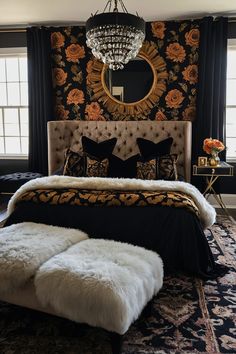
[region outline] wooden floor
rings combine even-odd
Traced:
[[[10,198],[10,196],[4,195],[0,195],[0,222],[2,222],[5,218],[6,220],[7,214],[7,205]],[[236,220],[236,208],[234,209],[228,209],[230,215]],[[217,215],[225,215],[224,211],[221,209],[216,209]]]

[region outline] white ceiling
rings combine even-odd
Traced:
[[[0,0],[0,27],[6,26],[48,24],[54,25],[59,24],[77,24],[86,21],[92,12],[96,12],[96,10],[103,11],[105,5],[107,0]],[[215,15],[236,16],[236,0],[124,0],[125,5],[130,13],[138,12],[146,21],[157,20],[164,20],[202,17],[208,15]]]

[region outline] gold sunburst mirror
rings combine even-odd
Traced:
[[[125,120],[140,119],[145,119],[150,112],[152,108],[156,105],[164,91],[166,90],[166,84],[167,74],[165,61],[159,55],[156,47],[147,41],[143,45],[138,55],[139,59],[143,61],[144,67],[147,71],[145,76],[148,76],[147,85],[143,85],[142,80],[138,83],[135,77],[135,85],[147,86],[142,92],[144,92],[143,96],[133,100],[126,97],[122,97],[122,91],[115,92],[110,84],[110,79],[108,70],[108,66],[95,59],[90,64],[90,69],[88,70],[87,81],[88,87],[90,88],[92,100],[97,101],[104,106],[113,117],[113,119]],[[119,87],[119,82],[117,87],[122,88],[122,83]],[[124,72],[122,76],[126,76]]]

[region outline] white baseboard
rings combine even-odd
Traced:
[[[222,199],[228,209],[236,209],[236,194],[221,194]],[[211,194],[208,199],[208,200],[210,203],[212,205],[216,208],[220,208],[220,206],[216,201],[215,199]]]

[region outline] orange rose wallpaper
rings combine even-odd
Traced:
[[[168,75],[166,83],[166,87],[161,96],[155,104],[142,119],[151,120],[185,120],[194,121],[196,116],[196,100],[198,76],[198,54],[200,37],[198,20],[191,21],[188,20],[184,21],[156,21],[146,23],[146,39],[156,50],[165,63]],[[54,119],[101,120],[132,120],[141,119],[134,116],[128,115],[124,118],[124,114],[119,116],[119,112],[110,113],[99,99],[94,100],[94,93],[90,86],[91,80],[91,75],[93,75],[93,57],[86,45],[85,27],[72,26],[74,27],[52,28],[51,37],[52,59],[52,73],[55,102],[55,115]]]

